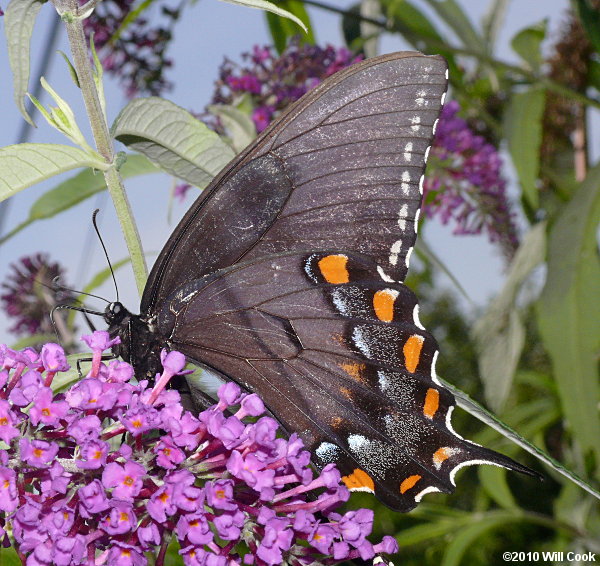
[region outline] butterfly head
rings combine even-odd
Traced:
[[[124,321],[127,317],[131,317],[131,313],[123,306],[123,304],[117,301],[115,301],[108,304],[104,312],[104,318],[109,327],[118,326],[122,325]]]

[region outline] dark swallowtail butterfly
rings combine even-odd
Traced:
[[[335,461],[349,489],[371,492],[395,510],[408,511],[429,491],[452,492],[455,472],[464,465],[489,463],[526,473],[530,470],[502,455],[462,439],[450,426],[455,400],[436,378],[437,343],[419,322],[417,298],[403,283],[417,231],[424,169],[447,86],[447,68],[442,57],[403,52],[370,59],[339,72],[300,99],[219,174],[182,219],[156,261],[143,295],[140,315],[132,315],[119,303],[111,303],[105,314],[110,333],[122,337],[115,352],[134,365],[139,376],[159,372],[161,348],[174,349],[259,395],[288,432],[297,432],[313,454],[317,467]]]

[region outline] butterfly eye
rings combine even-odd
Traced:
[[[118,314],[120,313],[122,309],[122,305],[119,303],[111,303],[109,307],[111,311],[112,314]]]

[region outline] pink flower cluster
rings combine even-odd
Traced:
[[[327,466],[316,478],[310,466],[310,456],[296,434],[287,439],[277,438],[278,423],[264,415],[265,407],[256,394],[242,394],[238,386],[229,382],[218,390],[219,403],[195,416],[181,408],[179,392],[164,388],[173,377],[184,373],[185,359],[179,352],[162,353],[163,372],[151,387],[147,381],[133,382],[133,367],[121,361],[102,362],[102,353],[116,343],[105,331],[82,337],[93,353],[91,372],[64,393],[56,394],[50,389],[56,374],[69,369],[63,350],[55,344],[46,344],[39,355],[31,349],[18,352],[2,346],[0,352],[0,437],[5,447],[0,449],[0,542],[14,544],[26,566],[108,565],[141,566],[148,563],[147,553],[153,553],[157,565],[163,564],[169,543],[175,538],[183,564],[195,566],[302,564],[334,564],[346,559],[374,557],[378,552],[393,553],[398,548],[391,536],[374,545],[367,540],[372,528],[373,512],[365,509],[338,514],[333,510],[350,496],[334,466]]]

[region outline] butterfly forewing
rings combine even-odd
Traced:
[[[215,179],[186,215],[159,256],[150,276],[142,301],[142,313],[154,314],[182,284],[244,260],[293,251],[339,249],[368,254],[377,260],[381,274],[391,280],[403,280],[407,267],[406,257],[414,244],[416,218],[421,198],[420,187],[425,165],[425,157],[442,104],[447,82],[445,61],[439,56],[428,57],[417,53],[397,53],[365,61],[336,74],[293,105]]]

